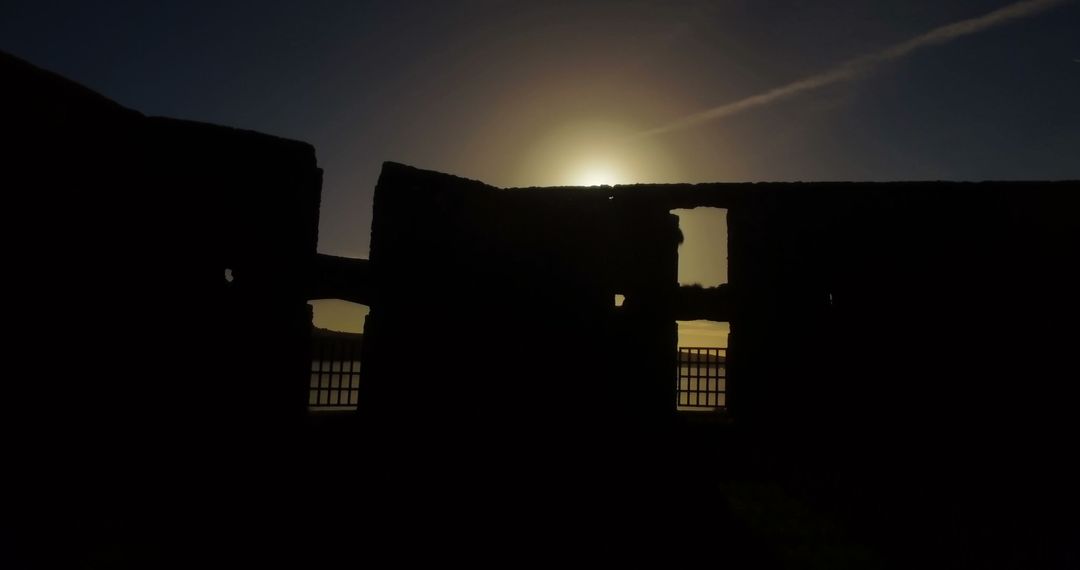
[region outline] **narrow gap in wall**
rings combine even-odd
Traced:
[[[730,326],[728,322],[701,319],[678,321],[678,348],[676,409],[681,412],[723,412],[727,407],[727,351]],[[675,209],[670,212],[678,217],[683,240],[679,247],[678,280],[680,287],[702,289],[690,298],[696,298],[695,305],[683,307],[684,315],[696,314],[702,316],[709,314],[715,307],[708,306],[719,292],[716,288],[728,284],[728,255],[727,210],[722,208],[700,207],[689,209]]]

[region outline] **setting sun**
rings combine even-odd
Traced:
[[[596,186],[650,182],[679,181],[681,170],[662,145],[663,141],[652,139],[634,139],[635,128],[609,122],[581,120],[554,127],[536,137],[527,151],[523,153],[511,185],[532,186]]]
[[[597,163],[593,164],[589,164],[580,170],[572,184],[582,186],[593,186],[612,185],[620,183],[619,177],[617,171],[608,164],[604,163]]]

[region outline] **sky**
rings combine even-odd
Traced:
[[[382,161],[390,160],[476,179],[498,186],[708,181],[1077,179],[1080,169],[1080,0],[952,0],[948,2],[899,0],[563,1],[476,0],[459,2],[352,1],[331,2],[217,1],[87,2],[1,0],[0,49],[75,80],[141,112],[234,126],[306,141],[315,145],[324,176],[319,251],[349,257],[367,257],[372,195]]]

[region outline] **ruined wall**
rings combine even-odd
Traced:
[[[1037,302],[1072,311],[1072,299],[1061,290],[1074,231],[1069,215],[1076,183],[772,184],[640,185],[605,189],[565,188],[500,190],[475,182],[387,163],[377,190],[371,268],[379,282],[371,319],[374,327],[392,327],[413,318],[438,332],[439,344],[455,355],[482,353],[485,361],[496,362],[483,343],[498,342],[499,352],[528,363],[531,347],[543,348],[546,371],[596,384],[629,375],[631,392],[651,375],[664,375],[667,364],[644,365],[641,357],[674,349],[674,319],[727,318],[732,321],[734,372],[749,377],[734,384],[733,405],[747,424],[843,423],[858,414],[869,418],[903,398],[868,396],[881,383],[868,378],[912,374],[893,363],[925,358],[958,361],[959,350],[969,350],[963,365],[988,372],[978,354],[993,344],[1014,343],[989,323],[1026,318],[1025,328],[1039,330],[1046,313],[1019,311],[1019,304]],[[671,208],[718,205],[729,209],[729,248],[731,286],[703,291],[676,285],[678,227]],[[610,359],[595,376],[576,373],[589,367],[583,345],[609,344]],[[462,406],[491,407],[508,387],[460,398]],[[371,385],[393,384],[378,352],[372,352]],[[574,407],[577,401],[604,416],[594,400],[554,397],[542,406]],[[469,373],[504,386],[507,375],[480,364]],[[382,334],[388,352],[411,337],[403,328],[400,338]],[[611,305],[614,293],[626,294],[626,305],[617,311]],[[944,393],[968,392],[968,388],[936,388],[938,407]],[[854,394],[868,394],[856,410],[845,409]],[[590,389],[572,382],[554,395]],[[941,323],[956,327],[956,339],[946,340]],[[630,370],[616,371],[623,357],[635,362]],[[517,408],[539,401],[539,395],[518,402]],[[630,352],[622,349],[631,342],[645,343]]]
[[[370,262],[378,285],[365,331],[371,342],[365,346],[364,375],[371,391],[364,399],[377,415],[382,407],[395,425],[418,415],[449,426],[476,423],[470,429],[485,431],[500,423],[519,425],[535,422],[537,431],[559,430],[558,422],[582,415],[599,395],[589,393],[595,385],[577,380],[597,375],[607,361],[604,327],[614,298],[610,273],[606,268],[606,245],[610,242],[604,194],[545,189],[505,192],[475,182],[388,164],[377,186]],[[549,413],[553,408],[565,412],[560,419]],[[417,343],[418,338],[432,339],[430,343]]]
[[[25,467],[21,493],[29,502],[21,526],[28,529],[65,520],[65,549],[76,554],[111,549],[118,539],[145,547],[174,539],[162,526],[178,524],[211,507],[226,521],[232,507],[261,496],[285,470],[281,464],[305,411],[310,323],[308,297],[310,266],[315,255],[321,178],[312,146],[249,131],[141,115],[67,80],[0,53],[5,153],[3,188],[12,197],[3,236],[8,275],[18,276],[9,301],[13,353],[20,356],[11,373],[30,393],[8,400],[22,404],[15,423],[20,426],[8,463]],[[200,524],[211,534],[222,528],[205,519]]]
[[[928,538],[956,534],[958,542],[1010,541],[1007,550],[1028,557],[1068,526],[1066,505],[1076,505],[1075,472],[1062,454],[1078,425],[1072,409],[1079,389],[1059,372],[1071,369],[1077,333],[1070,324],[1080,317],[1072,274],[1080,227],[1075,221],[1077,183],[901,183],[866,185],[820,184],[761,188],[763,194],[732,205],[728,215],[732,304],[731,371],[735,413],[754,435],[751,446],[769,450],[770,471],[826,497],[883,536],[902,537],[906,528],[919,527]],[[921,546],[919,551],[965,549],[959,544]]]
[[[377,186],[371,264],[379,283],[368,322],[363,399],[380,437],[413,450],[416,442],[456,443],[448,450],[474,449],[473,466],[486,465],[512,450],[550,444],[557,464],[597,467],[574,454],[580,441],[604,441],[603,449],[620,449],[653,460],[652,467],[635,466],[634,476],[663,480],[663,466],[695,461],[714,471],[757,480],[778,480],[820,498],[891,538],[915,526],[938,538],[961,527],[965,537],[1012,537],[1029,550],[1039,532],[1058,532],[1068,509],[1045,506],[1077,504],[1064,451],[1075,428],[1077,386],[1058,371],[1072,369],[1078,311],[1073,267],[1080,227],[1075,221],[1080,188],[1076,182],[982,183],[636,185],[612,188],[502,189],[388,162]],[[702,439],[673,421],[675,319],[730,319],[728,374],[733,424]],[[706,291],[677,287],[677,223],[669,210],[697,206],[728,208],[729,245],[729,285]],[[622,478],[628,463],[615,462],[600,473]],[[437,346],[412,344],[420,326]],[[1031,520],[1036,531],[1016,531],[1016,520]],[[613,293],[627,295],[624,308],[612,308]],[[1018,486],[1029,490],[1028,496],[999,490]],[[463,425],[471,425],[463,446],[457,438]]]

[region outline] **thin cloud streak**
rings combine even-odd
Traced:
[[[881,50],[849,60],[827,71],[748,97],[687,116],[662,126],[639,133],[632,138],[644,138],[693,127],[792,97],[805,92],[859,76],[884,63],[904,57],[919,49],[945,43],[957,38],[980,32],[1017,19],[1030,17],[1071,0],[1024,0],[976,17],[939,27],[916,37]]]

